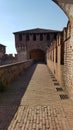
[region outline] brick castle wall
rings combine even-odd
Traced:
[[[24,62],[19,63],[21,62],[18,63],[6,65],[0,66],[0,81],[4,82],[2,83],[6,85],[7,85],[13,81],[16,77],[24,71],[26,70],[24,69],[26,69],[32,65],[33,61],[34,60],[29,60]]]
[[[51,70],[55,76],[57,80],[58,80],[62,87],[64,87],[67,91],[71,99],[72,98],[73,100],[73,79],[72,81],[73,77],[73,39],[71,35],[72,35],[73,28],[71,28],[70,23],[70,21],[67,26],[67,28],[63,28],[65,29],[60,33],[62,34],[58,33],[55,41],[55,43],[53,39],[53,42],[51,44],[50,48],[49,46],[46,56],[47,54],[47,64],[48,66]]]

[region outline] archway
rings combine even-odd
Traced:
[[[39,49],[34,49],[30,51],[29,54],[30,59],[32,59],[36,62],[45,62],[45,52],[43,50]]]

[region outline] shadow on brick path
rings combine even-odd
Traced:
[[[21,75],[10,85],[8,90],[6,92],[2,93],[0,93],[0,130],[7,130],[9,125],[10,125],[10,123],[14,116],[17,111],[20,104],[20,102],[26,90],[30,80],[31,80],[31,78],[35,70],[36,66],[36,64],[32,66],[28,69],[24,71],[22,75]]]

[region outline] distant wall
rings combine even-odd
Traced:
[[[16,64],[12,64],[0,66],[0,81],[4,82],[2,83],[6,85],[7,85],[13,81],[18,75],[24,71],[26,70],[24,69],[26,69],[32,65],[33,61],[34,60],[27,60],[29,61],[14,63]]]

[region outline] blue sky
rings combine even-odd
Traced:
[[[0,43],[7,46],[6,48],[6,52],[9,53],[16,53],[14,37],[13,32],[20,31],[28,29],[37,28],[43,28],[47,29],[62,30],[67,24],[68,19],[67,17],[64,13],[56,4],[51,1],[53,0],[10,0],[0,0]]]

